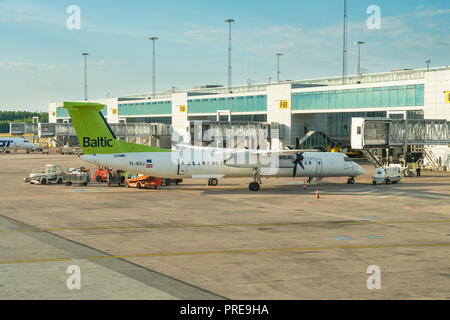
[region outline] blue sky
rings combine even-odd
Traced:
[[[83,99],[83,59],[80,52],[89,52],[88,65],[89,98],[98,98],[148,92],[152,91],[152,44],[147,38],[154,35],[159,37],[157,44],[157,91],[169,90],[173,86],[183,90],[202,84],[227,84],[227,67],[228,29],[223,19],[232,17],[236,22],[233,26],[233,85],[242,85],[249,79],[263,84],[269,76],[276,80],[276,52],[283,52],[280,62],[281,79],[296,80],[340,75],[342,71],[342,24],[343,0],[296,1],[286,0],[270,1],[266,0],[188,1],[128,1],[0,0],[0,110],[47,110],[48,102]],[[362,49],[362,67],[371,73],[403,68],[423,68],[427,59],[431,59],[433,66],[450,65],[450,1],[410,0],[348,0],[348,73],[353,74],[356,66],[357,52],[353,42],[360,40],[367,42]],[[70,15],[65,12],[70,5],[78,5],[81,11],[81,30],[69,30],[65,24]],[[369,30],[365,24],[370,15],[366,11],[371,4],[381,8],[381,30]]]

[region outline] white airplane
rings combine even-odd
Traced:
[[[26,139],[24,138],[4,137],[0,137],[0,150],[2,150],[2,152],[7,152],[12,150],[25,149],[28,153],[37,149],[39,149],[37,145],[32,143]]]
[[[100,111],[104,106],[100,104],[80,102],[65,102],[64,106],[69,112],[82,149],[84,154],[80,158],[90,163],[142,174],[173,179],[178,179],[187,177],[209,179],[208,185],[217,186],[219,178],[232,177],[252,177],[253,181],[249,185],[250,191],[259,191],[261,177],[307,177],[311,179],[319,180],[325,177],[335,177],[344,176],[349,177],[348,183],[354,183],[354,178],[365,173],[364,169],[344,155],[339,153],[313,152],[302,150],[282,150],[278,151],[264,150],[234,149],[223,149],[203,147],[178,146],[177,150],[167,150],[118,140],[103,117]]]

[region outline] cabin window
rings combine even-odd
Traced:
[[[359,125],[357,128],[357,134],[360,135],[361,133],[361,128]]]

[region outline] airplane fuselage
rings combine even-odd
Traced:
[[[186,152],[180,151],[154,152],[110,154],[85,155],[80,158],[94,164],[157,177],[172,178],[181,178],[185,177],[200,178],[245,177],[252,177],[254,173],[254,168],[259,167],[261,176],[274,177],[292,177],[294,164],[290,156],[278,156],[270,165],[252,165],[247,158],[245,166],[240,163],[236,164],[235,159],[218,160],[213,156],[203,153],[199,156],[192,155],[186,160]],[[309,152],[304,152],[302,163],[304,167],[297,170],[296,177],[328,177],[343,176],[354,177],[365,173],[359,165],[348,159],[345,155],[337,153]]]
[[[32,150],[37,149],[37,146],[26,139],[22,138],[12,138],[14,137],[8,138],[1,138],[0,136],[0,150],[12,150],[21,149]]]

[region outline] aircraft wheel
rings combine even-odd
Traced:
[[[141,183],[139,182],[138,181],[137,187],[138,189],[142,189]]]
[[[373,185],[376,185],[376,181],[374,180],[372,181]]]
[[[354,184],[355,182],[354,178],[352,177],[348,179],[347,184]]]
[[[386,184],[390,184],[391,183],[389,179],[386,179],[385,182]]]
[[[260,190],[260,186],[259,183],[255,182],[251,182],[249,185],[249,190],[252,191],[256,192]]]
[[[47,183],[47,179],[46,178],[42,178],[40,182],[42,185],[46,185]]]
[[[57,184],[62,184],[63,182],[61,178],[60,177],[57,181]]]
[[[218,184],[218,179],[214,178],[210,179],[210,185],[213,186],[217,186]]]

